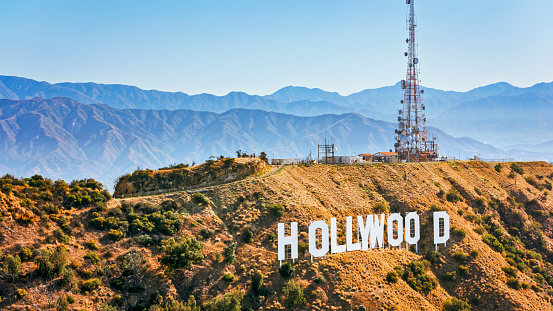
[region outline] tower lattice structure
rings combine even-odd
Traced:
[[[410,162],[431,160],[438,157],[437,146],[434,139],[429,139],[428,133],[426,129],[426,124],[425,107],[422,103],[422,95],[424,91],[420,89],[419,70],[419,60],[417,54],[417,45],[415,36],[416,32],[416,25],[414,7],[414,0],[405,0],[410,9],[407,24],[409,32],[409,38],[405,40],[408,45],[408,51],[404,54],[408,59],[406,79],[401,81],[401,86],[404,91],[404,97],[401,101],[403,107],[398,112],[398,129],[396,129],[396,138],[395,149],[398,154],[399,160]]]

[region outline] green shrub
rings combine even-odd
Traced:
[[[521,288],[520,281],[516,278],[512,277],[507,280],[507,285],[512,288],[517,290]]]
[[[537,181],[533,176],[529,176],[525,178],[526,182],[531,185],[535,187],[537,187],[538,186]]]
[[[443,189],[440,189],[438,193],[437,192],[437,196],[440,198],[443,198],[446,193]]]
[[[32,251],[28,248],[27,247],[23,247],[20,252],[19,255],[20,258],[22,262],[30,260],[33,256],[33,255]]]
[[[485,234],[482,239],[483,239],[483,241],[494,249],[499,252],[504,252],[505,250],[504,246],[493,236],[488,234]]]
[[[48,249],[41,249],[38,255],[35,260],[38,267],[38,273],[45,278],[50,279],[64,272],[67,262],[69,258],[69,253],[66,247],[61,245],[52,250]]]
[[[479,255],[479,251],[475,249],[474,249],[470,251],[470,256],[475,257],[477,257]]]
[[[469,266],[463,265],[459,266],[458,269],[459,275],[464,276],[468,276],[470,274],[470,270]]]
[[[249,226],[247,226],[244,230],[242,234],[244,242],[246,243],[250,243],[253,242],[253,238],[254,234],[252,228]]]
[[[15,294],[18,299],[21,299],[27,295],[29,293],[24,289],[20,288],[15,290]]]
[[[434,204],[430,205],[430,210],[433,211],[443,211],[444,209],[438,205],[437,204]]]
[[[201,310],[199,305],[197,305],[196,301],[193,295],[192,295],[188,298],[188,302],[180,302],[176,300],[172,300],[167,302],[162,306],[156,305],[151,306],[149,310],[150,311],[199,311]]]
[[[285,213],[285,208],[282,204],[278,203],[276,204],[268,204],[266,207],[274,216],[279,217],[283,216]]]
[[[239,290],[235,290],[226,294],[221,298],[215,297],[205,305],[207,311],[241,311],[241,302],[243,298],[244,294]]]
[[[153,240],[151,236],[146,234],[142,235],[141,235],[135,238],[135,241],[140,244],[144,246],[149,246],[153,244]]]
[[[546,180],[545,183],[545,188],[551,191],[553,187],[552,183]]]
[[[193,194],[192,198],[194,201],[195,202],[200,205],[208,205],[209,203],[208,199],[201,193],[197,192]]]
[[[390,207],[388,203],[385,200],[381,200],[381,201],[375,204],[373,208],[375,213],[378,214],[388,213],[390,211]]]
[[[70,237],[68,235],[64,234],[62,230],[58,228],[53,232],[53,236],[61,243],[67,243],[70,241]]]
[[[65,294],[61,294],[56,301],[55,305],[57,311],[65,311],[69,310],[69,304],[70,304],[66,295]]]
[[[484,198],[482,197],[480,197],[475,200],[475,203],[477,207],[481,207],[481,208],[486,206],[486,202]]]
[[[497,163],[494,167],[497,172],[501,172],[502,166],[502,164],[501,163]]]
[[[468,255],[461,251],[456,251],[452,256],[456,261],[461,262],[465,262],[467,260],[468,256]]]
[[[214,232],[213,231],[206,228],[202,228],[199,233],[199,234],[203,239],[207,239],[211,238],[214,234]]]
[[[171,238],[163,242],[161,249],[162,255],[160,259],[160,262],[174,269],[189,269],[193,263],[199,263],[205,258],[201,253],[204,247],[203,243],[197,241],[195,237],[184,237],[182,236],[175,240]]]
[[[425,253],[425,259],[429,261],[432,264],[437,264],[439,261],[440,263],[441,255],[439,252],[433,250],[427,249]]]
[[[425,292],[429,292],[437,287],[437,281],[431,277],[424,271],[425,267],[422,262],[418,262],[412,261],[405,270],[403,274],[403,279],[407,282],[410,287],[419,292],[423,291]]]
[[[235,276],[233,274],[229,273],[225,273],[222,278],[225,282],[230,283],[234,282],[235,280]]]
[[[516,277],[518,271],[517,270],[517,269],[511,266],[504,266],[506,267],[502,267],[502,269],[508,276],[512,277]]]
[[[517,175],[513,172],[510,172],[508,175],[509,178],[515,178],[516,176]]]
[[[91,251],[87,253],[83,258],[88,260],[93,264],[98,264],[100,262],[100,258],[98,254],[94,252]]]
[[[11,255],[9,255],[4,258],[3,264],[4,268],[4,273],[6,277],[9,282],[18,282],[20,274],[21,265],[21,261],[20,257],[16,255],[15,257]]]
[[[283,290],[284,295],[286,300],[286,305],[289,307],[297,307],[297,306],[306,302],[306,300],[304,296],[303,291],[300,285],[291,280],[285,286]]]
[[[236,258],[235,251],[238,243],[234,242],[230,244],[223,249],[223,255],[226,261],[232,264],[236,262]]]
[[[251,280],[251,285],[252,291],[253,293],[258,294],[262,293],[263,285],[263,280],[264,278],[262,273],[258,270],[254,270],[251,274],[250,278]]]
[[[295,269],[289,262],[285,262],[287,263],[282,264],[278,269],[279,274],[284,278],[288,278],[294,273]]]
[[[481,196],[483,193],[478,187],[474,187],[475,192],[479,195]]]
[[[460,239],[464,239],[462,238],[466,237],[466,232],[461,228],[456,227],[452,229],[452,235],[459,237]]]
[[[387,273],[387,275],[386,280],[390,283],[397,283],[399,279],[398,275],[395,271],[391,271]]]
[[[466,302],[458,299],[454,297],[452,297],[443,302],[443,307],[444,311],[470,311],[471,309],[470,305]]]
[[[124,236],[124,233],[120,230],[110,229],[110,230],[107,235],[108,238],[113,241],[117,241],[121,240]]]
[[[95,278],[83,282],[81,285],[81,290],[90,292],[99,288],[102,284],[101,280]]]
[[[481,226],[474,228],[473,231],[481,235],[485,233],[485,229]]]
[[[455,203],[461,200],[462,197],[461,196],[458,192],[458,191],[453,188],[451,188],[449,192],[446,195],[447,202],[448,201],[454,203]]]
[[[456,279],[456,271],[453,271],[445,273],[442,275],[442,279],[446,281],[455,281]]]
[[[65,286],[72,285],[70,286],[76,285],[77,281],[77,280],[75,276],[75,272],[73,269],[67,268],[66,268],[61,275],[63,275],[62,276],[59,282],[61,284],[59,285]]]
[[[525,174],[524,173],[524,170],[520,165],[516,163],[512,163],[511,165],[511,169],[517,173],[521,175]]]
[[[85,243],[85,246],[90,249],[93,250],[98,250],[99,248],[95,241],[89,241]]]

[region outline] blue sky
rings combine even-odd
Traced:
[[[365,89],[391,85],[404,78],[406,65],[404,55],[407,33],[405,25],[407,7],[404,0],[331,0],[245,0],[149,1],[97,0],[91,1],[59,0],[0,0],[0,74],[21,76],[51,82],[88,82],[128,84],[147,89],[185,92],[190,94],[211,93],[220,95],[235,91],[264,95],[288,85],[316,87],[346,95]],[[463,91],[487,84],[503,81],[522,87],[553,80],[553,20],[549,15],[553,10],[553,0],[466,0],[462,1],[415,0],[419,28],[418,37],[422,84],[434,88]]]

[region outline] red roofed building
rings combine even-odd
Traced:
[[[386,162],[397,163],[398,161],[398,154],[395,152],[379,152],[372,155],[372,162]]]

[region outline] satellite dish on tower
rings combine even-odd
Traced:
[[[413,61],[414,64],[418,64],[419,60],[418,58],[414,58]]]
[[[406,0],[406,4],[410,4],[411,1],[410,0]]]

